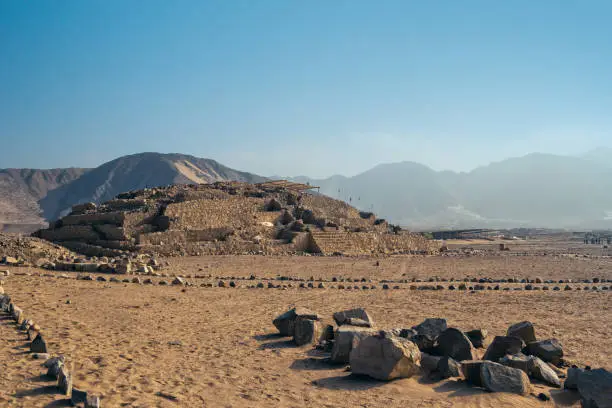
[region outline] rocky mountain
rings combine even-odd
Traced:
[[[478,168],[468,173],[438,172],[416,163],[408,162],[381,165],[353,177],[336,176],[321,180],[299,177],[300,182],[307,182],[320,187],[322,193],[348,201],[362,210],[372,210],[391,221],[415,229],[460,228],[484,227],[493,228],[507,228],[520,226],[562,228],[612,228],[612,166],[606,166],[600,155],[597,160],[587,157],[574,157],[543,154],[531,154],[524,157],[509,159]]]
[[[255,182],[262,181],[266,179],[250,173],[238,171],[227,167],[213,160],[198,158],[189,155],[177,154],[141,153],[118,158],[93,169],[30,170],[26,169],[0,171],[0,202],[0,224],[11,225],[6,230],[30,231],[36,229],[31,225],[39,225],[45,221],[56,219],[75,204],[85,202],[102,202],[110,199],[122,192],[150,187],[174,184],[204,183],[228,180]],[[2,178],[3,173],[10,175]]]
[[[61,169],[40,170],[34,169],[0,169],[0,231],[12,231],[33,230],[47,223],[42,216],[39,201],[51,191],[70,183],[82,176],[89,169],[73,168]]]

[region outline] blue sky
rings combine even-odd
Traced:
[[[262,174],[325,176],[338,173],[350,176],[382,162],[414,160],[438,169],[468,170],[491,161],[536,151],[572,155],[600,146],[612,146],[612,1],[529,0],[501,1],[319,0],[302,1],[274,0],[159,1],[111,0],[0,1],[0,167],[34,167],[95,166],[121,155],[145,151],[178,152],[213,158],[232,167]]]

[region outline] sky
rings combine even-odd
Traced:
[[[611,1],[529,0],[500,1],[452,0],[320,0],[298,1],[276,0],[86,0],[0,1],[0,167],[93,167],[122,155],[148,151],[185,153],[213,159],[231,167],[264,175],[325,177],[334,174],[353,175],[384,162],[416,161],[437,169],[464,171],[490,162],[534,152],[577,154],[601,146],[612,147],[612,10]]]

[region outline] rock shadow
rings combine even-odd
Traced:
[[[552,399],[556,406],[572,406],[580,401],[580,394],[576,391],[569,390],[563,389],[556,389],[550,391],[551,400]]]
[[[298,359],[293,362],[290,366],[291,369],[296,370],[330,370],[335,369],[341,367],[340,365],[335,365],[330,362],[329,358],[323,358],[307,357],[309,358]]]
[[[291,348],[295,348],[297,347],[293,340],[277,340],[279,341],[275,341],[262,344],[259,346],[259,350],[278,349]]]
[[[342,375],[319,379],[311,382],[315,386],[333,390],[367,390],[383,386],[388,382],[378,381],[367,376],[352,374]]]
[[[57,385],[47,385],[36,388],[26,390],[18,391],[13,395],[17,398],[20,398],[36,396],[55,394],[58,394],[58,390]]]
[[[279,333],[269,333],[267,334],[262,334],[256,335],[252,337],[254,340],[260,341],[264,341],[283,338],[287,336],[283,336]]]
[[[487,393],[485,390],[477,387],[474,387],[461,380],[448,380],[438,386],[433,388],[435,392],[442,393],[446,393],[448,397],[464,397]]]

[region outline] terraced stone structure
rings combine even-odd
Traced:
[[[89,256],[117,256],[127,252],[143,252],[164,255],[243,254],[275,254],[308,252],[329,255],[367,255],[381,253],[433,253],[436,245],[420,235],[394,230],[386,221],[376,218],[374,214],[362,212],[341,201],[314,193],[308,185],[285,182],[270,182],[255,184],[236,182],[218,182],[213,184],[179,185],[146,189],[124,193],[103,204],[86,203],[73,206],[71,213],[51,224],[49,228],[37,231],[34,235],[52,241]]]

